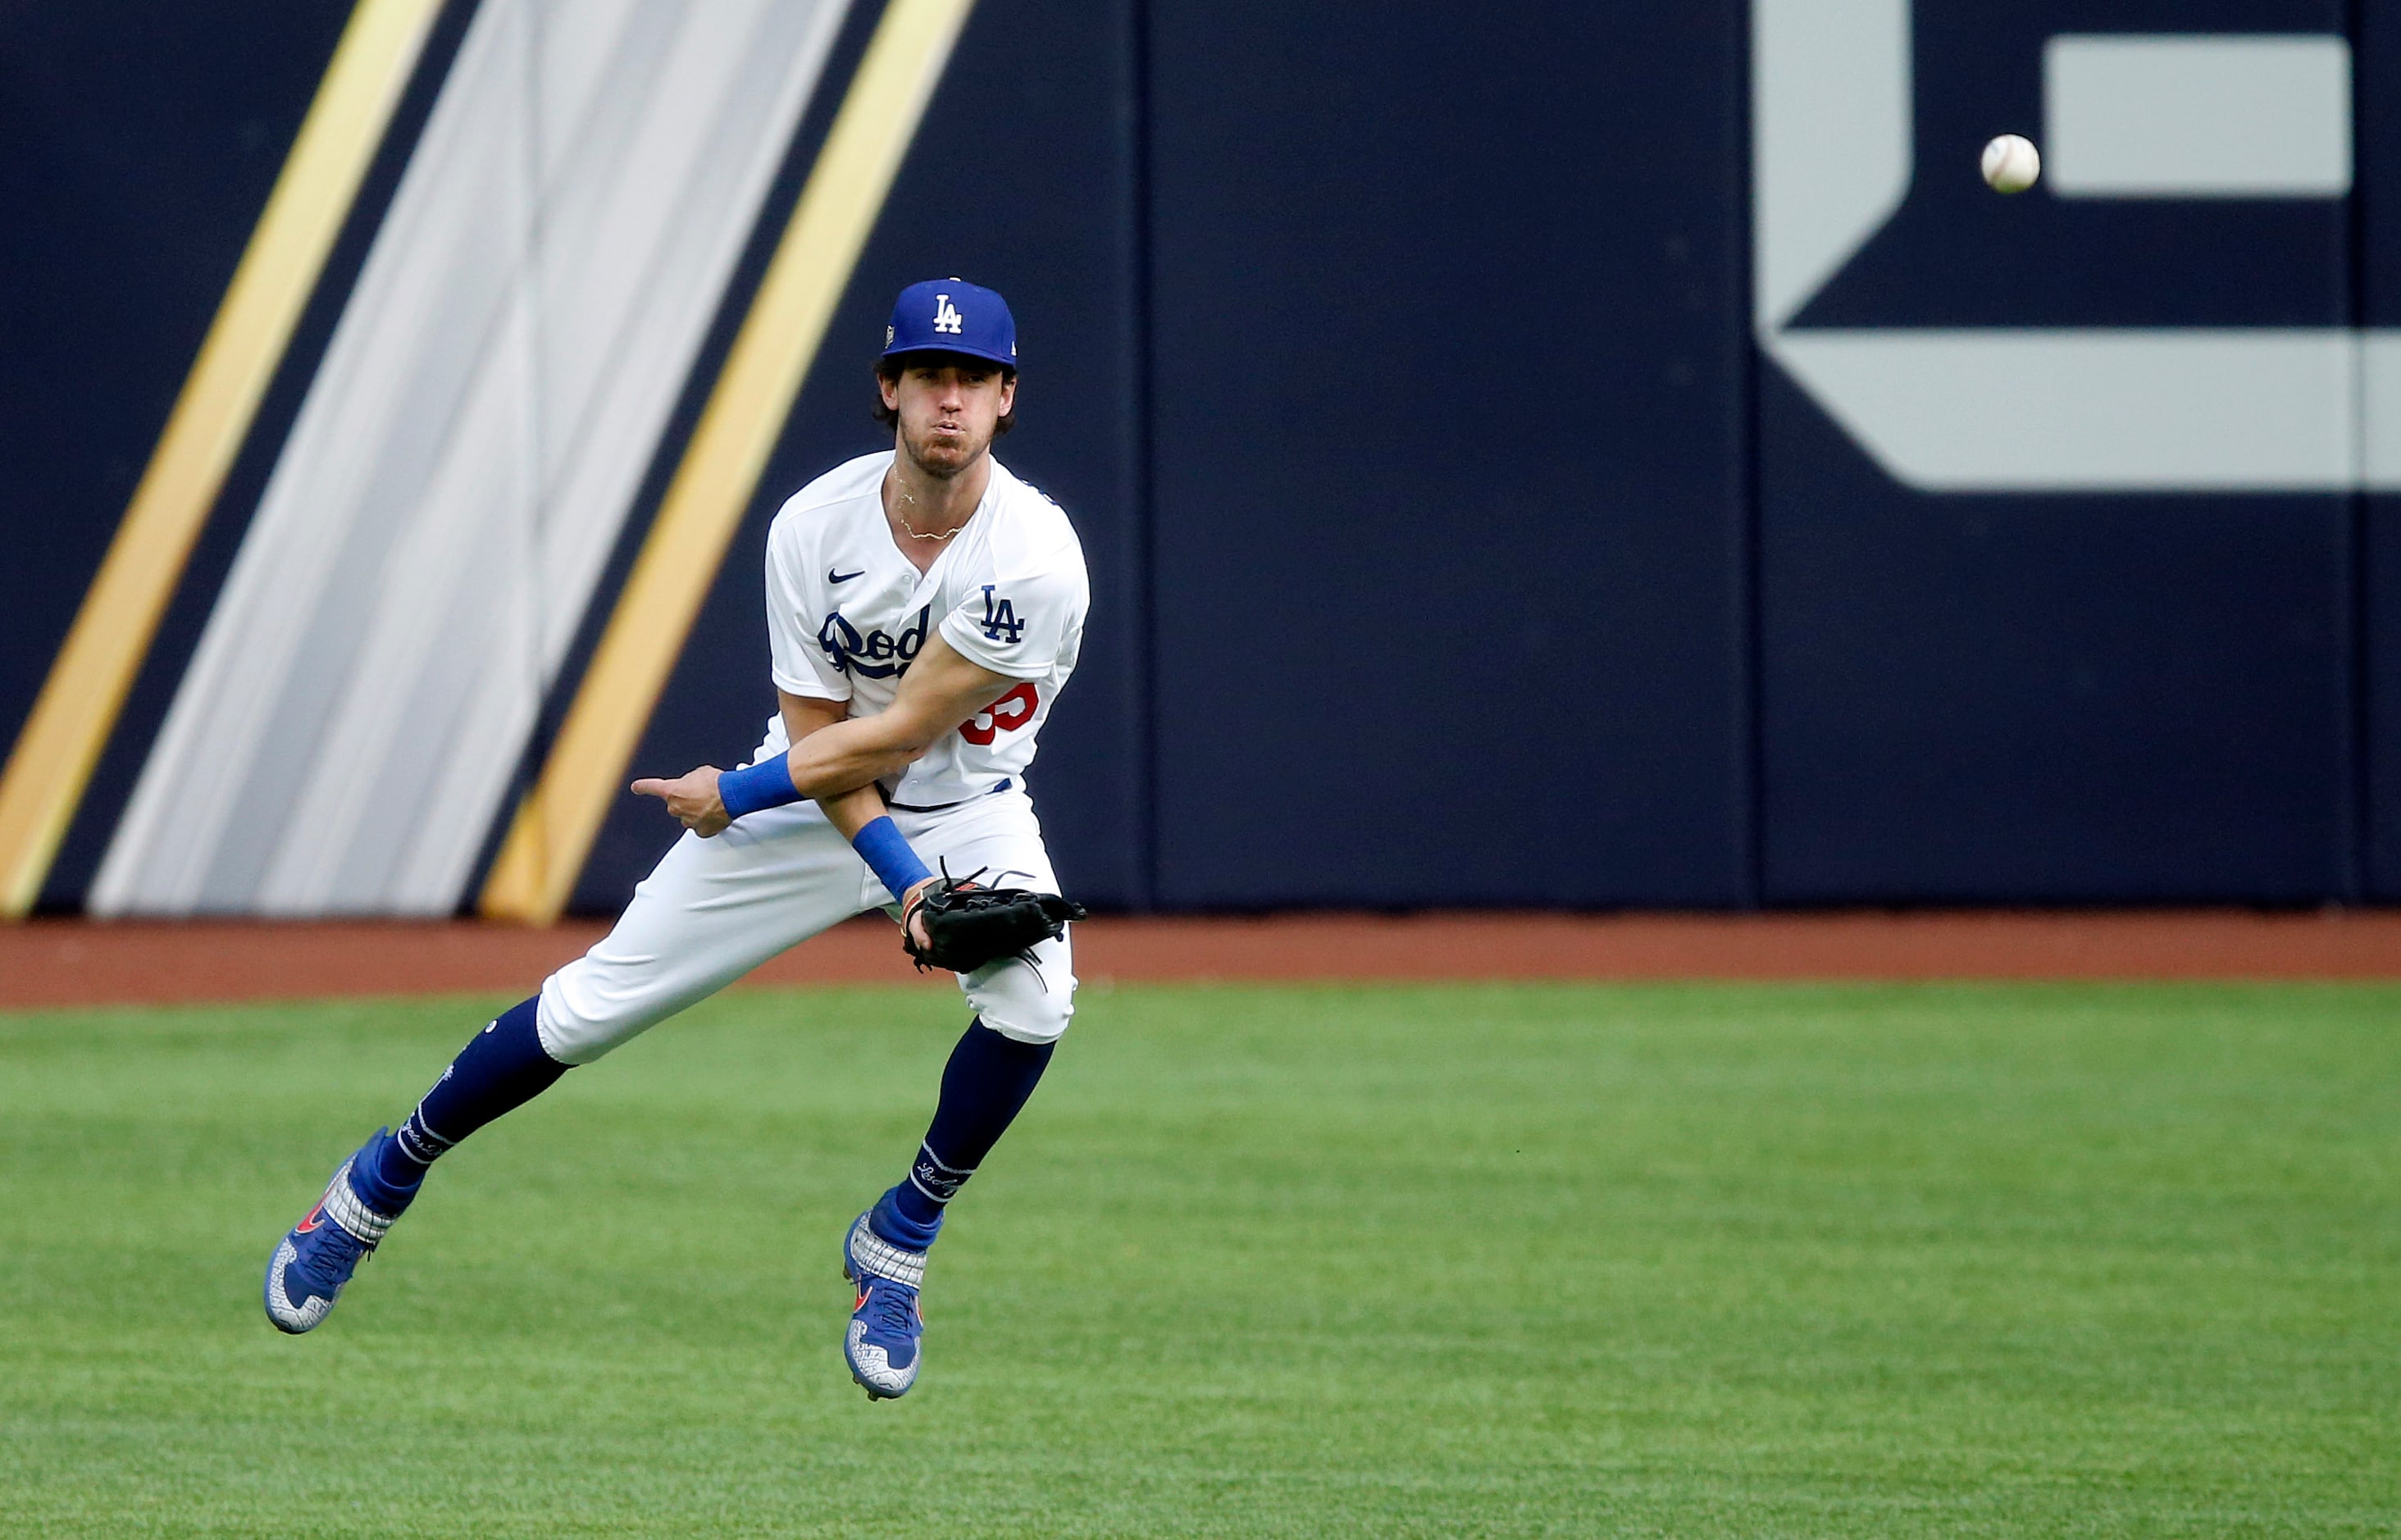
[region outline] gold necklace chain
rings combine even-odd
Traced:
[[[938,533],[923,533],[916,531],[909,522],[907,516],[895,507],[894,516],[905,533],[917,540],[938,542],[947,540],[956,533],[959,527]],[[911,494],[903,490],[897,494],[900,502],[914,505],[917,500]]]

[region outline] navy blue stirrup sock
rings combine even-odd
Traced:
[[[542,1047],[535,1023],[539,996],[519,1003],[494,1020],[464,1047],[392,1137],[382,1144],[376,1170],[366,1176],[382,1191],[361,1196],[388,1202],[395,1196],[405,1207],[433,1161],[470,1134],[543,1092],[571,1066],[551,1058]]]
[[[938,1233],[944,1207],[968,1179],[1028,1100],[1055,1051],[1055,1043],[1027,1043],[1008,1038],[977,1020],[967,1029],[945,1065],[937,1110],[907,1178],[885,1193],[871,1214],[870,1228],[890,1243],[913,1250],[925,1250]]]

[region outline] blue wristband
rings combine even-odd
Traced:
[[[904,898],[910,888],[932,876],[888,815],[878,817],[863,827],[851,843],[896,901]]]
[[[785,754],[775,754],[747,767],[721,774],[718,786],[721,802],[730,818],[737,819],[752,812],[794,803],[803,799],[793,784]]]

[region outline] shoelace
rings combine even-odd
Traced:
[[[316,1233],[323,1238],[301,1258],[301,1268],[306,1272],[329,1274],[344,1265],[354,1271],[375,1249],[327,1217]]]
[[[877,1280],[881,1286],[871,1286],[868,1313],[871,1330],[886,1336],[904,1337],[910,1334],[914,1323],[913,1298],[906,1288],[885,1280]]]

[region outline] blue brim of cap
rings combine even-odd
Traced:
[[[969,345],[944,343],[940,344],[904,344],[886,349],[880,356],[886,358],[922,352],[940,352],[984,359],[1013,370],[1019,366],[1016,360],[995,351]]]

